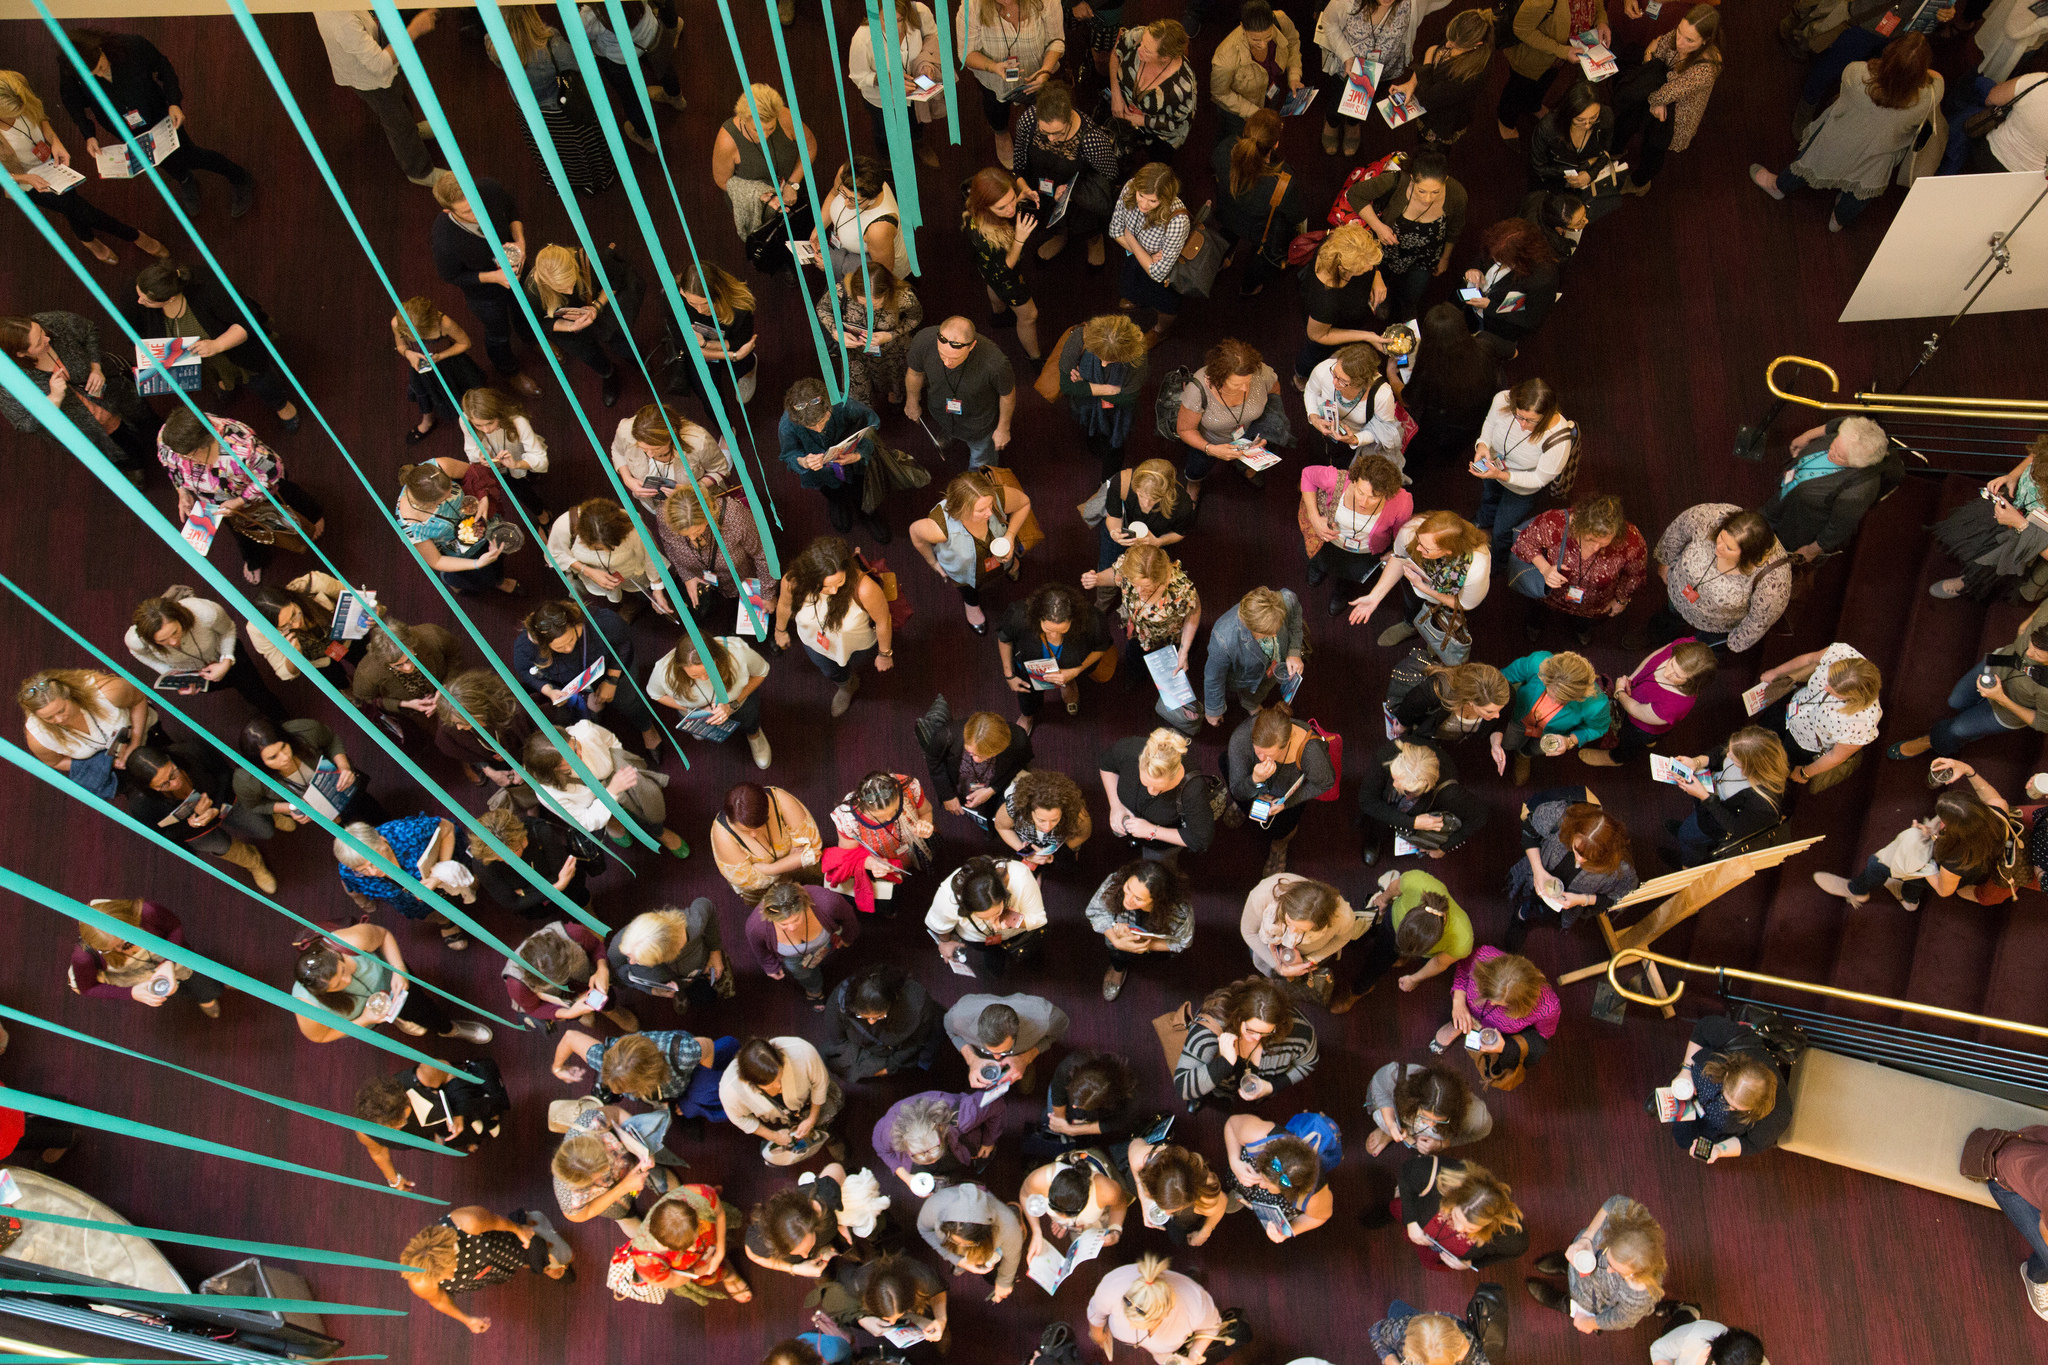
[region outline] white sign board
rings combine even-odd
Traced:
[[[1838,321],[1953,316],[1983,280],[1971,278],[1987,261],[1992,234],[2010,231],[2045,188],[2042,174],[2022,173],[1918,178]],[[2011,242],[2013,273],[2002,272],[1970,310],[1974,314],[2048,307],[2048,203],[2027,218]]]

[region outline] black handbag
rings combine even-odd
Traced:
[[[1668,66],[1662,59],[1651,59],[1637,65],[1618,75],[1610,92],[1611,103],[1618,116],[1636,110],[1647,108],[1651,95],[1669,80]]]
[[[1988,106],[1969,116],[1964,123],[1964,131],[1970,139],[1982,140],[2004,123],[2013,107],[2029,93],[2048,82],[2044,80],[2034,82],[2002,104]]]
[[[746,240],[745,251],[751,266],[765,273],[773,274],[793,267],[794,259],[786,244],[793,240],[808,238],[814,224],[808,200],[803,200],[783,213],[774,214]]]

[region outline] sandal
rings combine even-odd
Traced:
[[[472,946],[462,927],[450,924],[440,931],[444,946],[452,951],[463,951]]]
[[[721,1287],[735,1303],[746,1303],[752,1301],[753,1293],[751,1289],[735,1270],[728,1269],[724,1278],[721,1282]]]

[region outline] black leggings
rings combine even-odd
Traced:
[[[90,242],[98,235],[104,235],[126,242],[135,242],[140,235],[139,231],[100,209],[77,189],[63,195],[32,193],[27,195],[28,200],[49,215],[63,218],[69,226],[74,237],[81,242]]]

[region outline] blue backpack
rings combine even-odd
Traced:
[[[1294,1115],[1267,1137],[1246,1145],[1242,1152],[1248,1160],[1275,1138],[1283,1134],[1299,1138],[1316,1150],[1319,1160],[1318,1188],[1342,1161],[1343,1155],[1341,1132],[1335,1121],[1320,1112],[1304,1111]],[[1296,1194],[1296,1208],[1303,1207],[1315,1191],[1311,1190]]]

